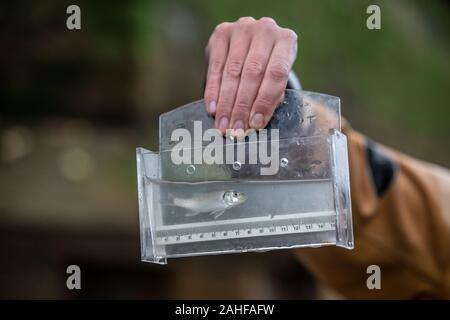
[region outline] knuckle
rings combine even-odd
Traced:
[[[258,107],[259,111],[263,112],[264,113],[269,113],[270,109],[275,105],[274,100],[271,96],[266,93],[262,93],[261,96],[258,97],[255,103]]]
[[[217,60],[212,60],[210,63],[209,71],[212,75],[216,75],[221,73],[222,71],[222,65],[223,65],[221,61]]]
[[[251,107],[251,102],[250,104],[249,99],[244,98],[240,98],[236,103],[233,109],[233,113],[244,114],[248,113]]]
[[[271,78],[276,81],[281,81],[286,80],[289,74],[289,68],[286,64],[282,62],[278,62],[270,66],[268,71]]]
[[[215,113],[215,117],[216,121],[220,120],[223,116],[227,116],[227,118],[230,114],[230,113],[227,109],[219,108],[219,105]]]
[[[250,59],[246,64],[244,70],[245,75],[251,78],[261,78],[263,74],[264,68],[263,69],[263,64],[260,60],[254,59]]]
[[[252,17],[248,16],[244,17],[242,17],[237,20],[238,23],[249,24],[254,22],[256,20]]]
[[[224,22],[219,24],[215,27],[214,33],[216,36],[220,36],[224,35],[229,32],[231,25],[232,24],[228,22]]]
[[[292,42],[296,42],[298,38],[297,34],[293,31],[294,30],[284,28],[284,29],[281,30],[280,33],[282,39],[285,39]]]
[[[272,20],[264,20],[264,18],[263,18],[259,20],[259,24],[257,29],[255,32],[262,34],[266,37],[270,37],[275,38],[277,34],[278,27],[275,22],[270,18],[266,18]]]
[[[232,95],[230,94],[223,94],[220,96],[219,105],[223,110],[228,110],[232,108],[233,100],[234,100]]]
[[[233,30],[233,33],[237,35],[240,34],[246,34],[251,31],[252,27],[252,25],[248,23],[238,23],[237,27]]]
[[[206,100],[209,100],[209,98],[213,99],[215,98],[215,94],[218,90],[219,89],[216,85],[210,84],[209,83],[205,89],[204,96]]]
[[[228,64],[227,69],[227,73],[232,77],[237,77],[240,75],[242,68],[242,62],[237,60],[231,60]]]
[[[263,17],[259,20],[261,24],[272,27],[278,26],[277,25],[274,19],[269,17]]]

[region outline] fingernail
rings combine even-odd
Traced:
[[[250,122],[251,127],[256,128],[262,128],[264,124],[264,118],[263,114],[259,113],[255,113],[257,114],[254,114]]]
[[[210,103],[208,108],[209,112],[209,113],[214,114],[216,111],[216,103],[217,102],[213,101],[211,102]]]
[[[240,129],[244,129],[244,124],[242,120],[238,120],[236,121],[235,121],[234,125],[234,129],[236,130]]]
[[[225,116],[221,118],[219,122],[219,129],[224,133],[228,126],[228,118]]]
[[[245,133],[244,130],[244,124],[242,120],[238,120],[236,121],[235,121],[232,134],[236,137],[243,137]]]

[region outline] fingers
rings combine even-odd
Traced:
[[[279,27],[272,18],[262,18],[258,20],[247,17],[232,23],[223,23],[218,26],[211,37],[206,50],[208,61],[208,71],[204,97],[205,103],[208,113],[215,116],[215,125],[224,135],[227,129],[233,129],[233,135],[238,135],[248,129],[260,129],[266,126],[284,93],[290,71],[295,60],[297,49],[297,36],[293,31]]]
[[[249,116],[253,104],[264,76],[265,71],[275,42],[273,37],[268,36],[268,34],[260,33],[252,40],[249,51],[244,64],[237,94],[232,111],[230,127],[236,129],[236,124],[243,123],[244,130],[248,129]],[[233,135],[239,136],[242,132],[233,132]]]
[[[227,59],[223,73],[217,106],[216,115],[216,127],[224,134],[229,127],[230,129],[230,119],[232,111],[239,85],[242,70],[249,48],[251,35],[248,26],[248,22],[243,21],[241,26],[232,33],[230,42],[230,46]],[[239,130],[244,130],[244,121],[239,121],[234,123],[234,129]]]
[[[205,104],[208,114],[214,115],[216,111],[223,70],[225,65],[228,53],[230,38],[230,34],[229,32],[231,25],[230,23],[222,23],[216,27],[215,31],[211,37],[208,45],[206,51],[208,58],[208,69],[204,97]]]
[[[295,33],[287,29],[283,29],[280,39],[275,45],[266,69],[264,77],[253,105],[250,114],[250,127],[254,129],[260,129],[265,127],[270,120],[274,112],[282,97],[287,84],[289,73],[295,60],[297,48],[297,37]]]

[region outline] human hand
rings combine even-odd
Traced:
[[[225,22],[220,24],[216,27],[209,40],[206,50],[206,56],[208,60],[208,68],[207,79],[204,96],[205,105],[208,113],[215,116],[215,125],[224,135],[227,129],[233,129],[232,134],[239,136],[249,129],[260,129],[265,127],[271,118],[274,111],[281,100],[288,80],[288,76],[297,55],[297,36],[295,32],[289,29],[279,27],[272,18],[263,18],[256,20],[250,17],[245,17],[231,23]]]

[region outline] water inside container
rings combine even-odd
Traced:
[[[269,247],[297,247],[304,243],[322,245],[335,243],[335,220],[336,214],[334,204],[332,179],[315,179],[317,180],[263,181],[227,181],[194,183],[162,181],[148,181],[153,187],[150,201],[155,204],[156,245],[165,246],[166,254],[172,256],[192,255],[197,252],[250,251],[265,251]],[[225,203],[222,196],[227,193],[242,195],[243,201],[235,205]],[[216,211],[221,211],[218,217]]]
[[[185,224],[210,221],[223,221],[259,217],[268,221],[279,215],[300,215],[315,212],[334,212],[334,204],[332,179],[317,179],[313,180],[249,181],[226,181],[189,183],[185,182],[153,181],[154,185],[153,202],[159,204],[161,223],[165,225]],[[243,197],[235,203],[228,202],[223,199],[226,192],[234,192]],[[216,217],[217,212],[223,213]]]

